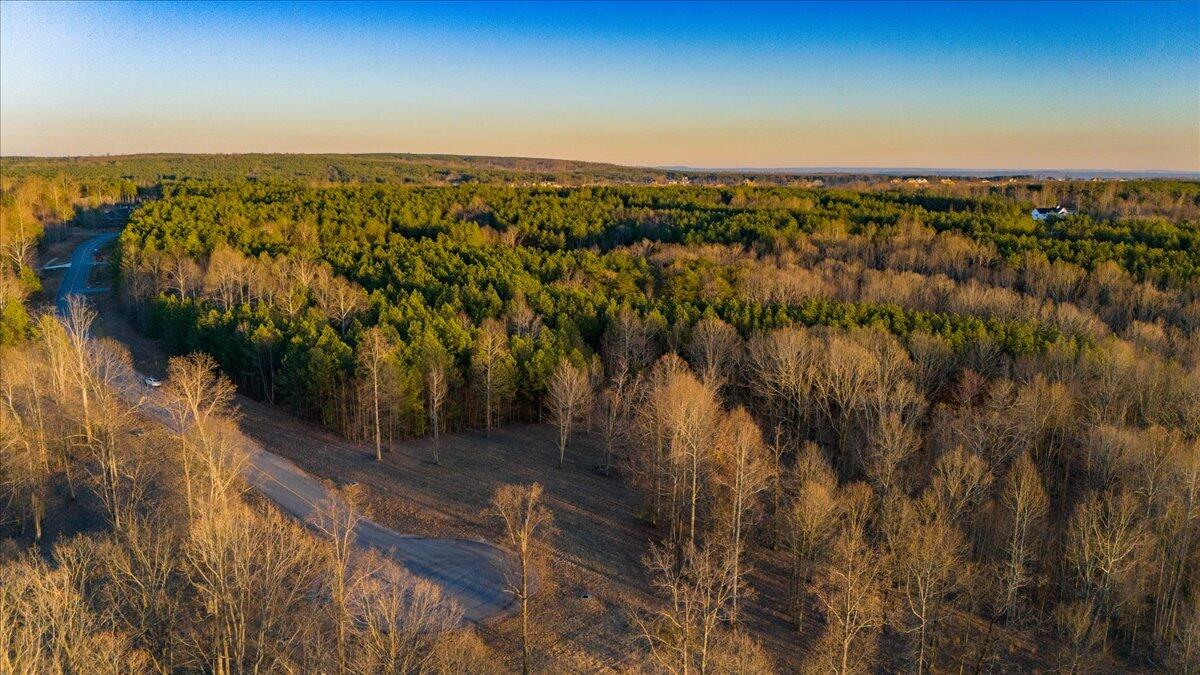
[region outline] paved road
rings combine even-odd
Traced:
[[[119,236],[120,232],[109,232],[100,234],[87,240],[76,248],[72,254],[70,264],[59,287],[56,302],[57,311],[61,314],[65,314],[67,309],[67,297],[72,294],[84,295],[90,292],[87,286],[95,254],[102,246],[114,240]]]
[[[512,568],[512,558],[501,549],[487,542],[461,539],[427,538],[403,535],[363,518],[356,529],[356,541],[360,551],[375,550],[415,575],[433,582],[462,606],[465,620],[480,623],[513,610],[513,597],[505,590],[504,571]],[[243,444],[249,454],[245,478],[250,485],[286,512],[310,525],[316,525],[323,512],[328,513],[331,504],[336,510],[349,508],[331,490],[290,461],[273,453],[243,434]],[[65,312],[67,295],[86,292],[87,271],[97,250],[119,234],[106,232],[79,245],[72,256],[72,264],[57,294],[59,313]],[[142,401],[144,413],[169,426],[173,423],[161,403],[159,393],[144,386],[140,380],[126,384],[127,394]]]

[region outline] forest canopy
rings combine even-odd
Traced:
[[[637,633],[636,659],[650,671],[765,672],[773,657],[817,671],[932,670],[1015,663],[1078,672],[1146,664],[1189,672],[1200,646],[1200,194],[1197,184],[1183,181],[956,181],[924,183],[881,177],[810,178],[695,175],[554,161],[414,156],[267,156],[5,159],[4,251],[3,384],[0,481],[14,517],[2,524],[42,535],[43,519],[73,475],[85,475],[114,534],[112,566],[65,600],[87,623],[100,616],[108,575],[145,540],[140,519],[188,505],[189,490],[163,501],[124,466],[151,463],[165,476],[200,443],[183,437],[160,448],[118,442],[127,415],[109,383],[128,378],[128,357],[113,343],[88,339],[91,311],[76,303],[66,319],[32,318],[23,301],[37,293],[36,252],[53,233],[115,213],[125,222],[112,262],[126,316],[176,354],[164,392],[193,381],[275,402],[371,448],[376,463],[409,437],[430,436],[431,459],[411,471],[455,471],[468,461],[502,461],[536,475],[529,446],[443,461],[441,434],[525,422],[547,422],[559,479],[626,487],[648,578],[588,562],[645,590],[646,607],[627,608],[625,629]],[[293,612],[265,608],[248,618],[269,627],[245,658],[283,633],[294,636],[278,655],[308,663],[350,663],[349,646],[387,637],[353,621],[304,621],[318,606],[298,596]],[[541,552],[519,564],[552,564],[553,508],[577,505],[534,484],[497,489],[489,510],[515,549]],[[113,620],[121,656],[170,664],[208,663],[197,639],[210,623],[189,600],[175,624]],[[271,511],[230,496],[227,514],[269,554],[309,542]],[[324,568],[300,564],[274,577],[241,579],[248,594],[309,587]],[[572,669],[527,634],[526,613],[543,611],[524,585],[513,592],[522,614],[521,658]],[[417,648],[431,671],[453,670],[468,633]],[[58,584],[55,569],[28,556],[12,567],[11,579]],[[340,649],[325,654],[297,636],[336,628]],[[204,532],[176,528],[163,535],[194,557]],[[30,626],[46,619],[28,593],[11,605]],[[1031,207],[1065,203],[1073,214],[1044,222],[1030,218]],[[189,557],[164,576],[177,589],[193,584]],[[54,547],[65,570],[73,548]]]
[[[1137,221],[1096,222],[1082,216],[1036,229],[1020,206],[985,200],[920,199],[898,192],[873,193],[793,188],[561,188],[369,186],[322,188],[217,182],[167,186],[162,197],[138,208],[122,237],[120,258],[127,294],[146,305],[146,325],[180,351],[203,350],[213,353],[233,377],[262,396],[279,397],[307,409],[313,400],[336,401],[327,389],[348,381],[360,332],[378,324],[401,345],[409,380],[433,352],[466,370],[475,333],[483,321],[535,316],[537,327],[511,334],[526,414],[535,412],[551,364],[565,353],[583,361],[596,354],[624,311],[647,323],[663,344],[684,339],[702,316],[720,317],[744,336],[789,325],[880,328],[907,341],[916,333],[939,337],[957,351],[993,347],[1013,358],[1056,350],[1077,353],[1106,332],[1056,319],[1047,311],[1022,313],[870,297],[821,289],[763,292],[764,276],[780,276],[783,259],[811,248],[925,236],[973,247],[948,266],[979,264],[1001,272],[1028,258],[1092,270],[1113,264],[1130,283],[1146,282],[1169,290],[1191,282],[1200,259],[1195,226]],[[328,421],[337,413],[309,410]],[[710,253],[678,256],[683,250]]]

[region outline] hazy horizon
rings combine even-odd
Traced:
[[[1028,4],[576,5],[117,4],[4,3],[0,12],[0,155],[69,156],[160,153],[403,153],[553,158],[637,166],[711,169],[922,168],[969,171],[1200,172],[1200,44],[1193,39],[1200,17],[1199,3]]]
[[[675,164],[625,164],[566,157],[541,157],[518,155],[490,155],[474,153],[412,152],[387,150],[359,152],[291,152],[287,151],[181,152],[163,150],[130,153],[62,154],[0,154],[0,158],[13,159],[87,159],[162,156],[342,156],[350,157],[382,156],[400,156],[416,158],[446,158],[503,159],[566,162],[615,166],[638,169],[687,172],[711,172],[812,175],[838,173],[851,174],[855,173],[899,176],[912,175],[959,175],[976,177],[999,176],[1021,176],[1128,177],[1200,178],[1200,170],[1112,169],[1097,167],[988,167],[984,168],[897,166],[699,166]]]

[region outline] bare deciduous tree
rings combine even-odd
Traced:
[[[226,245],[220,245],[215,248],[210,255],[203,280],[205,294],[226,309],[247,300],[247,284],[249,280],[251,264],[242,254]]]
[[[357,284],[333,273],[324,268],[319,268],[312,287],[320,306],[327,316],[339,322],[340,333],[344,335],[350,318],[367,308],[368,298],[366,292]]]
[[[94,310],[79,296],[69,296],[67,314],[62,320],[67,340],[64,346],[68,349],[63,359],[68,365],[68,373],[77,391],[81,408],[82,423],[87,445],[94,443],[91,408],[92,390],[94,386],[92,379],[92,368],[89,362],[90,350],[89,340],[91,327],[96,315]]]
[[[652,576],[652,585],[664,599],[663,607],[646,616],[635,614],[634,618],[642,637],[649,645],[651,656],[657,665],[669,673],[707,673],[710,669],[710,659],[720,631],[720,623],[726,612],[732,589],[732,559],[719,553],[712,544],[699,549],[689,543],[684,547],[682,557],[676,557],[667,547],[654,547],[645,562]]]
[[[360,518],[353,502],[345,502],[333,497],[316,506],[314,524],[316,530],[322,534],[327,544],[326,557],[329,595],[334,608],[337,636],[337,661],[339,669],[345,670],[349,662],[350,634],[363,609],[360,605],[369,604],[370,598],[360,601],[352,596],[375,570],[355,557],[356,533]],[[376,589],[384,593],[388,589]]]
[[[483,397],[483,403],[485,422],[485,434],[490,435],[497,410],[511,394],[514,384],[514,362],[508,350],[508,340],[503,324],[493,319],[486,319],[481,325],[476,335],[471,362],[478,388]]]
[[[778,672],[777,667],[766,649],[746,634],[735,630],[720,632],[717,639],[711,648],[707,662],[709,672],[718,673],[771,673]]]
[[[635,373],[651,362],[652,356],[653,331],[646,321],[628,308],[623,308],[609,324],[604,336],[604,353],[608,361],[607,366],[610,371],[615,371],[623,365]]]
[[[431,355],[426,361],[425,370],[425,383],[428,417],[434,440],[434,463],[440,465],[440,435],[442,423],[442,414],[449,391],[448,375],[446,371],[446,367],[442,360],[436,356]]]
[[[1061,641],[1060,652],[1060,665],[1063,671],[1072,675],[1090,670],[1091,662],[1095,657],[1104,639],[1103,631],[1094,608],[1085,602],[1079,600],[1060,605],[1055,609],[1053,618],[1054,626]]]
[[[1169,496],[1160,507],[1162,515],[1156,519],[1154,535],[1158,543],[1158,568],[1153,596],[1154,609],[1153,630],[1162,644],[1174,644],[1174,651],[1184,648],[1188,654],[1200,654],[1200,580],[1197,575],[1200,565],[1200,548],[1196,545],[1200,534],[1200,439],[1195,439],[1180,449],[1172,459]]]
[[[942,337],[919,331],[913,333],[909,340],[908,348],[915,365],[915,382],[928,400],[936,400],[949,384],[955,367],[954,352],[950,344]]]
[[[815,416],[813,408],[813,365],[818,357],[818,346],[805,329],[797,328],[784,328],[765,334],[755,335],[748,342],[745,366],[750,389],[776,423],[783,423],[806,434]]]
[[[983,500],[992,481],[992,476],[984,461],[974,454],[957,447],[938,459],[934,466],[934,473],[928,492],[944,509],[951,521],[962,526],[971,514],[975,513],[975,507]]]
[[[228,378],[221,374],[217,363],[211,356],[201,353],[195,353],[182,357],[172,357],[168,363],[167,383],[163,388],[168,403],[167,407],[179,429],[196,424],[202,424],[216,417],[231,418],[233,413],[231,407],[236,388]]]
[[[441,668],[448,651],[470,652],[470,645],[454,631],[462,630],[462,610],[453,600],[445,597],[438,587],[427,581],[414,578],[392,563],[382,560],[366,564],[377,571],[361,580],[356,589],[359,631],[350,670],[354,672],[401,674],[410,673],[447,672]],[[469,661],[463,665],[482,666],[482,663]]]
[[[837,488],[836,478],[826,459],[815,445],[808,444],[797,459],[790,480],[791,498],[785,513],[785,538],[791,563],[791,576],[794,619],[799,626],[802,619],[803,590],[813,576],[815,569],[835,532],[838,519]]]
[[[904,423],[900,415],[894,412],[886,413],[871,433],[867,455],[866,468],[867,476],[874,488],[884,496],[907,492],[908,484],[904,468],[905,463],[920,447],[920,437],[911,427]]]
[[[592,397],[591,383],[586,371],[564,358],[559,362],[548,383],[548,401],[552,417],[559,430],[558,443],[559,455],[558,468],[563,468],[565,460],[565,452],[571,435],[579,419],[585,414]]]
[[[54,567],[31,554],[0,566],[0,647],[0,672],[95,672],[104,673],[139,672],[149,668],[144,654],[136,650],[125,637],[106,630],[105,621],[90,609],[79,585],[79,570],[60,563]]]
[[[205,610],[188,641],[194,659],[206,669],[216,672],[264,671],[282,668],[299,646],[309,640],[312,614],[309,596],[324,576],[326,551],[319,542],[293,521],[273,509],[256,510],[240,503],[227,509],[202,512],[193,519],[183,554],[191,587]]]
[[[389,386],[389,361],[392,357],[393,348],[379,327],[375,326],[363,333],[360,338],[357,356],[359,371],[367,391],[371,407],[373,439],[376,461],[382,461],[382,436],[381,407],[385,402]]]
[[[642,412],[643,423],[647,431],[646,459],[651,467],[653,485],[666,498],[672,539],[680,548],[685,543],[696,544],[706,511],[714,496],[709,479],[715,466],[723,414],[712,390],[697,380],[677,357],[666,357],[656,371],[653,384]]]
[[[621,365],[610,379],[608,385],[599,395],[602,418],[602,431],[605,449],[604,471],[611,471],[613,466],[612,460],[618,446],[628,441],[632,422],[631,406],[640,386],[640,375],[631,375],[625,366]]]
[[[183,252],[174,252],[169,256],[170,260],[167,268],[168,290],[172,291],[180,298],[194,297],[202,285],[203,273],[196,261]]]
[[[1006,531],[1002,577],[1003,593],[1003,607],[1006,618],[1013,620],[1020,618],[1021,596],[1024,590],[1030,583],[1031,572],[1038,558],[1038,535],[1048,512],[1048,499],[1036,467],[1027,454],[1023,454],[1015,461],[1006,478],[1000,497],[1001,505],[1006,516]]]
[[[1141,511],[1136,497],[1125,492],[1091,495],[1073,513],[1067,532],[1067,562],[1074,575],[1078,595],[1096,611],[1096,619],[1107,633],[1108,627],[1135,598],[1142,565],[1141,553],[1146,541],[1145,527],[1139,516]]]
[[[9,508],[15,508],[21,515],[23,528],[26,520],[33,525],[35,540],[41,540],[47,488],[51,473],[47,458],[31,440],[35,435],[34,430],[27,428],[20,416],[6,408],[0,408],[0,486],[3,490],[0,495],[4,497],[6,516]]]
[[[825,564],[820,581],[816,588],[816,595],[824,611],[827,623],[821,656],[822,667],[841,675],[862,670],[868,667],[875,657],[877,634],[883,623],[883,601],[880,588],[881,564],[878,555],[863,538],[863,533],[852,527],[845,531],[835,540],[829,562]]]
[[[27,522],[32,523],[36,540],[41,539],[47,492],[54,467],[50,446],[53,403],[45,401],[42,366],[43,362],[32,349],[21,352],[14,348],[0,348],[0,489],[5,502],[20,512],[23,530]]]
[[[506,575],[508,589],[520,605],[522,645],[522,667],[524,673],[528,673],[531,666],[531,628],[530,601],[533,591],[534,577],[554,529],[553,515],[542,503],[543,487],[536,482],[529,486],[505,485],[497,489],[492,499],[492,512],[503,524],[505,542],[516,557],[517,568]]]
[[[77,548],[72,553],[104,579],[104,583],[95,586],[93,602],[108,609],[116,623],[145,650],[153,670],[163,672],[179,669],[186,662],[180,652],[180,627],[190,620],[190,612],[195,609],[181,590],[182,574],[180,552],[187,525],[176,522],[170,513],[156,512],[144,517],[139,515],[131,519],[119,533],[94,541],[81,538],[71,542]]]
[[[768,488],[772,477],[770,460],[758,426],[745,409],[739,407],[731,413],[722,434],[725,447],[722,452],[717,479],[726,491],[729,502],[729,515],[728,532],[731,563],[729,620],[734,623],[738,620],[740,580],[743,573],[741,562],[746,537],[745,533],[752,524],[752,516],[756,513],[759,495]]]
[[[106,340],[90,344],[88,362],[90,386],[94,389],[93,396],[94,440],[91,449],[95,462],[90,465],[92,477],[100,487],[98,494],[105,505],[111,522],[116,529],[120,530],[145,496],[147,488],[143,459],[139,454],[128,451],[125,436],[132,428],[141,401],[122,396],[120,388],[133,377],[128,352],[119,344]]]
[[[193,517],[201,510],[227,504],[234,496],[245,459],[236,425],[232,420],[232,402],[236,390],[232,382],[218,371],[216,362],[211,356],[197,353],[182,357],[173,357],[168,364],[168,379],[163,389],[164,408],[168,411],[183,454],[180,461],[183,471],[186,508]]]
[[[900,526],[898,535],[892,543],[891,557],[900,589],[904,615],[903,625],[906,632],[913,633],[915,642],[914,657],[916,672],[920,674],[935,668],[937,640],[945,615],[945,608],[955,592],[970,585],[965,562],[967,547],[961,533],[939,513],[930,514],[914,513],[909,515]]]
[[[778,550],[782,544],[785,528],[785,513],[784,504],[786,481],[786,474],[784,468],[784,456],[787,446],[784,441],[782,424],[777,423],[774,427],[772,441],[769,447],[769,453],[768,457],[771,479],[768,487],[771,512],[771,547]]]
[[[834,335],[829,340],[825,348],[824,368],[817,371],[813,381],[814,390],[820,404],[817,408],[825,427],[831,431],[838,451],[833,458],[845,476],[857,465],[861,466],[861,450],[852,435],[861,422],[861,413],[863,402],[870,393],[875,384],[877,362],[870,350],[848,337]]]
[[[733,328],[718,318],[702,318],[693,329],[687,348],[694,369],[704,383],[716,390],[720,390],[730,378],[736,367],[741,339]]]
[[[1168,648],[1169,661],[1168,665],[1182,673],[1193,675],[1200,671],[1200,587],[1193,587],[1190,597],[1184,601],[1186,603],[1179,617]]]

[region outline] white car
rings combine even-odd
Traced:
[[[149,387],[156,388],[162,385],[161,381],[155,378],[147,376],[144,380],[145,384]]]

